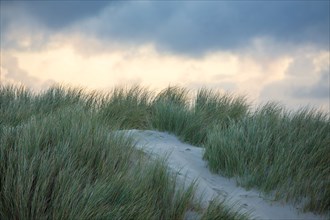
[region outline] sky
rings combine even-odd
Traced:
[[[182,86],[194,91],[200,88],[207,88],[246,96],[249,101],[257,105],[271,101],[279,102],[292,109],[309,106],[329,111],[330,40],[330,1],[307,0],[265,1],[219,1],[47,1],[0,1],[1,30],[0,35],[1,63],[1,84],[20,84],[39,92],[57,83],[99,90],[109,90],[118,86],[140,85],[156,91],[171,86]]]

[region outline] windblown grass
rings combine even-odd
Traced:
[[[107,124],[112,124],[112,126],[116,125],[120,129],[124,129],[135,128],[144,129],[148,127],[150,115],[150,102],[152,98],[152,93],[145,89],[138,86],[136,86],[129,88],[115,88],[109,95],[102,99],[102,103],[100,106],[100,111],[98,112],[99,118]]]
[[[165,103],[167,95],[153,97],[149,92],[138,87],[127,89],[115,89],[108,97],[95,93],[86,94],[82,89],[75,89],[60,87],[54,87],[40,94],[35,94],[21,87],[7,86],[0,86],[0,219],[183,219],[189,209],[199,210],[194,197],[195,184],[182,185],[174,174],[167,169],[166,161],[156,160],[149,160],[135,148],[132,139],[117,134],[111,130],[121,128],[142,128],[150,126],[159,103]],[[198,210],[204,218],[215,219],[218,213]],[[239,219],[234,211],[228,219]],[[180,104],[180,100],[172,99],[173,103]],[[223,207],[220,202],[217,207]]]
[[[39,94],[35,94],[30,91],[20,87],[9,85],[9,86],[0,86],[0,101],[1,105],[0,112],[1,115],[0,120],[0,125],[8,125],[15,126],[31,118],[31,116],[38,115],[47,115],[59,109],[67,107],[78,106],[90,110],[94,109],[97,105],[98,97],[97,93],[93,92],[87,94],[81,89],[59,86],[53,87]]]
[[[206,140],[208,131],[215,125],[219,126],[220,124],[224,129],[231,121],[235,121],[246,115],[248,111],[248,105],[244,97],[237,97],[227,94],[223,94],[217,93],[211,90],[203,89],[199,90],[195,98],[190,98],[188,90],[176,87],[170,87],[160,92],[152,104],[153,114],[151,118],[151,127],[159,130],[171,132],[175,134],[185,141],[200,146],[204,144]]]
[[[163,163],[158,162],[142,163],[142,159],[137,157],[132,140],[114,135],[110,135],[108,130],[98,124],[89,113],[77,108],[64,108],[44,117],[33,117],[20,126],[12,127],[6,127],[1,133],[0,164],[0,207],[1,219],[125,219],[180,219],[190,207],[193,197],[193,185],[186,190],[177,188],[176,177],[169,173]]]
[[[210,203],[207,209],[201,217],[201,220],[225,220],[230,219],[243,220],[247,220],[252,218],[250,213],[243,213],[239,212],[239,208],[238,205],[233,204],[233,207],[228,207],[228,204],[226,204],[225,200],[213,199]]]
[[[246,100],[244,96],[235,96],[228,93],[223,94],[207,89],[203,88],[198,91],[194,103],[193,109],[194,117],[199,119],[199,124],[201,124],[199,131],[198,138],[194,137],[194,134],[190,135],[193,144],[200,145],[204,145],[207,139],[207,134],[215,125],[219,128],[226,129],[229,125],[231,123],[239,120],[247,115],[249,110],[249,105]]]
[[[182,219],[185,212],[193,206],[194,185],[180,189],[175,176],[167,171],[163,161],[146,162],[134,147],[134,143],[129,139],[114,135],[110,135],[110,131],[116,129],[154,129],[173,133],[185,141],[205,148],[204,158],[208,161],[210,169],[225,176],[236,177],[238,183],[248,188],[255,187],[277,199],[283,199],[304,205],[305,210],[324,213],[330,210],[330,147],[330,122],[329,115],[312,109],[302,109],[292,113],[275,104],[267,104],[252,112],[244,97],[222,94],[202,88],[194,96],[186,89],[178,87],[170,87],[155,95],[152,91],[137,86],[129,88],[116,88],[107,95],[95,92],[87,93],[82,89],[76,89],[60,86],[54,87],[40,94],[35,94],[21,87],[9,86],[0,86],[0,218],[35,219],[45,218],[58,219],[159,219]],[[224,208],[221,202],[213,202],[203,215],[203,219],[221,218]],[[238,215],[231,215],[233,219],[242,219]]]
[[[250,115],[235,123],[233,123],[226,129],[215,127],[211,132],[209,130],[204,158],[208,160],[210,168],[214,171],[230,177],[236,176],[240,184],[247,187],[256,187],[267,193],[271,193],[277,199],[285,199],[298,203],[305,202],[304,206],[305,210],[323,212],[329,211],[330,207],[330,171],[329,167],[330,149],[330,125],[329,116],[323,113],[310,109],[302,109],[296,112],[288,112],[278,105],[274,104],[267,104],[257,110],[254,114]]]
[[[0,125],[6,125],[4,124],[13,125],[18,125],[23,121],[31,117],[34,110],[31,104],[33,97],[30,91],[26,90],[22,87],[8,86],[0,86],[0,105],[1,103],[0,112]]]
[[[183,140],[191,143],[199,138],[199,132],[202,131],[201,126],[203,126],[203,122],[202,118],[195,117],[195,115],[190,107],[190,102],[188,94],[188,90],[176,87],[169,87],[158,94],[155,98],[151,104],[152,114],[150,119],[152,128],[162,131],[167,131],[175,134]]]

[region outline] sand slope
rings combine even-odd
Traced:
[[[325,217],[318,216],[311,213],[298,213],[298,210],[289,204],[284,205],[279,202],[266,201],[257,190],[250,190],[248,191],[241,187],[237,187],[235,181],[211,173],[207,167],[207,162],[202,159],[203,149],[198,147],[183,143],[174,136],[163,132],[151,131],[129,130],[124,132],[133,136],[138,142],[137,147],[149,154],[156,157],[161,156],[168,156],[168,166],[176,172],[177,172],[189,182],[191,182],[198,178],[198,186],[197,193],[204,193],[203,204],[207,205],[212,198],[219,196],[229,197],[231,202],[239,202],[243,209],[243,211],[252,211],[253,216],[258,219],[322,219]]]

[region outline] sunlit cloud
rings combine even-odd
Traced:
[[[107,44],[102,46],[102,42],[85,37],[81,38],[77,35],[58,36],[53,37],[43,49],[36,51],[19,50],[3,51],[6,58],[2,64],[5,80],[17,81],[38,88],[49,85],[49,82],[68,83],[98,89],[105,89],[121,85],[129,85],[138,84],[147,86],[153,89],[163,88],[169,85],[179,85],[194,89],[205,87],[226,91],[236,92],[247,95],[251,100],[266,99],[285,100],[295,95],[296,88],[312,86],[318,83],[324,75],[319,74],[328,71],[329,61],[328,62],[329,53],[325,51],[305,50],[301,53],[301,49],[293,53],[279,55],[270,59],[265,58],[261,59],[257,54],[253,55],[247,51],[239,53],[221,52],[210,53],[201,58],[186,57],[173,54],[163,54],[158,52],[153,44],[148,44],[135,47],[129,47]],[[308,94],[303,92],[300,94]]]

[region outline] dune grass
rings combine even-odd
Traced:
[[[226,201],[227,200],[223,200],[215,198],[210,203],[208,207],[204,213],[201,217],[201,220],[215,220],[213,219],[220,220],[235,219],[246,220],[251,219],[251,213],[243,213],[239,211],[240,207],[236,204],[233,204],[229,207]]]
[[[256,187],[274,199],[282,199],[304,205],[304,210],[326,214],[330,209],[330,122],[329,115],[313,109],[301,109],[295,112],[289,111],[277,104],[269,103],[253,111],[244,97],[219,93],[213,90],[201,89],[194,94],[189,90],[178,87],[168,87],[157,94],[142,87],[116,88],[107,94],[95,92],[86,93],[83,89],[57,86],[37,94],[23,88],[14,86],[0,86],[0,219],[38,219],[42,218],[63,219],[182,219],[188,209],[197,209],[194,197],[194,185],[184,188],[178,183],[176,176],[167,170],[164,161],[147,161],[144,155],[135,149],[132,140],[116,135],[111,135],[111,131],[119,129],[154,129],[175,134],[182,140],[205,148],[204,158],[212,171],[230,177],[235,177],[239,184],[248,188]],[[215,201],[205,210],[198,210],[203,219],[247,219],[238,213],[225,207],[223,202]]]
[[[222,94],[206,89],[199,90],[195,97],[191,97],[189,91],[183,88],[169,87],[158,94],[151,104],[151,128],[174,133],[184,141],[197,145],[206,147],[204,158],[208,161],[211,170],[232,177],[236,177],[239,184],[248,188],[257,187],[275,200],[282,199],[304,206],[304,210],[324,213],[330,211],[330,171],[329,167],[330,161],[330,122],[328,114],[312,109],[305,108],[291,113],[279,104],[269,103],[254,111],[250,109],[245,97],[228,94]]]
[[[152,98],[152,94],[146,89],[142,88],[138,86],[128,88],[122,87],[114,88],[109,94],[102,98],[98,114],[99,119],[107,124],[118,127],[118,129],[131,129],[129,128],[143,129],[147,128],[149,124],[150,112],[150,102]]]
[[[330,207],[330,125],[329,116],[324,113],[309,109],[304,109],[294,112],[289,112],[276,104],[266,104],[250,115],[235,123],[233,123],[226,129],[216,127],[209,131],[207,141],[205,145],[206,150],[204,157],[208,161],[210,168],[214,171],[226,176],[233,177],[235,176],[240,184],[248,188],[256,187],[267,193],[272,195],[274,199],[284,199],[298,204],[303,202],[305,210],[320,212],[320,213],[329,211]]]
[[[154,97],[147,91],[138,87],[127,89],[120,88],[116,89],[106,96],[98,93],[86,93],[81,89],[75,89],[58,86],[39,94],[35,94],[21,87],[9,86],[0,86],[0,219],[183,219],[187,210],[196,210],[205,219],[218,219],[219,214],[223,209],[223,205],[219,202],[205,210],[200,209],[194,197],[195,184],[185,185],[178,181],[176,175],[168,170],[164,160],[150,160],[134,147],[134,142],[131,138],[120,136],[111,130],[123,128],[150,128],[159,103],[165,103],[164,97]],[[233,210],[227,219],[244,219]]]
[[[330,130],[329,115],[313,109],[301,109],[295,112],[290,112],[280,105],[269,103],[254,111],[250,110],[250,105],[244,97],[230,94],[223,94],[207,89],[200,89],[193,97],[188,90],[178,87],[168,87],[155,96],[149,95],[149,101],[144,102],[143,108],[135,107],[144,113],[144,124],[147,128],[170,132],[176,135],[182,140],[198,146],[202,146],[206,148],[204,158],[208,161],[211,170],[237,179],[238,183],[248,188],[256,187],[276,200],[283,199],[299,204],[304,203],[304,210],[324,213],[330,210],[330,197],[329,162]]]
[[[174,133],[184,141],[188,142],[195,145],[202,146],[206,141],[207,133],[212,127],[221,125],[224,129],[231,121],[235,121],[247,114],[249,106],[244,97],[238,97],[228,94],[222,94],[204,88],[197,91],[196,97],[191,97],[189,91],[185,89],[177,87],[169,87],[161,92],[155,99],[152,104],[153,114],[151,118],[151,126],[155,129]]]
[[[203,129],[201,128],[204,126],[203,121],[201,117],[195,117],[195,115],[191,109],[190,99],[188,94],[188,90],[182,88],[176,87],[169,87],[159,93],[153,100],[151,104],[152,113],[150,121],[151,127],[152,129],[156,129],[161,131],[165,131],[173,133],[183,140],[187,142],[194,143],[200,143],[200,141]]]
[[[76,106],[70,106],[58,110],[45,116],[34,116],[19,126],[6,126],[1,132],[0,165],[0,207],[1,219],[158,219],[179,219],[183,217],[187,209],[191,207],[194,186],[190,185],[187,189],[180,189],[177,185],[176,177],[169,173],[164,164],[158,161],[145,163],[136,152],[132,140],[118,136],[109,134],[109,130],[101,126],[89,112]]]

